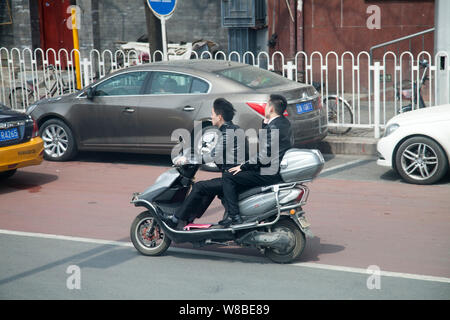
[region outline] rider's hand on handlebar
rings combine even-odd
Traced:
[[[184,165],[188,163],[188,159],[185,157],[183,156],[179,158],[175,161],[175,163],[173,164],[178,165]]]

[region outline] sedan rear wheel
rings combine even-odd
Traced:
[[[63,121],[56,119],[50,119],[45,122],[40,128],[40,135],[44,141],[44,159],[52,161],[65,161],[70,159],[74,157],[77,151],[76,143],[71,130]]]
[[[448,167],[448,162],[442,147],[434,141],[425,137],[413,137],[402,143],[396,154],[396,166],[397,170],[404,180],[410,183],[419,184],[431,184],[438,181],[446,174]]]

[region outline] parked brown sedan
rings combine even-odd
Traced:
[[[327,124],[326,113],[321,104],[318,93],[312,86],[298,83],[271,72],[241,63],[211,60],[186,60],[154,63],[131,67],[113,73],[78,92],[57,98],[44,99],[30,106],[27,111],[37,122],[40,129],[40,134],[45,143],[45,158],[49,160],[63,161],[71,158],[80,150],[112,151],[146,153],[169,154],[176,142],[171,141],[171,134],[175,129],[184,128],[193,132],[194,120],[201,121],[204,127],[211,125],[210,119],[212,103],[217,97],[224,97],[234,105],[237,111],[233,121],[244,129],[260,129],[265,105],[271,93],[283,94],[288,100],[287,118],[291,121],[296,145],[322,139],[327,135]]]

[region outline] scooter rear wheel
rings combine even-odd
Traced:
[[[148,211],[144,211],[135,218],[131,226],[130,235],[131,240],[134,246],[141,254],[149,256],[155,256],[162,255],[167,250],[171,243],[171,239],[169,239],[157,222],[153,214]]]
[[[271,260],[277,263],[289,263],[293,261],[301,255],[305,247],[306,241],[304,234],[300,230],[298,226],[289,218],[287,219],[282,219],[276,223],[272,229],[273,232],[285,232],[290,237],[292,237],[294,243],[292,247],[283,252],[276,249],[266,248],[265,252],[265,256]]]

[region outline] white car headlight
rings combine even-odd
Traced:
[[[399,128],[399,125],[395,123],[388,125],[386,129],[383,137],[387,137],[388,136],[392,133]]]

